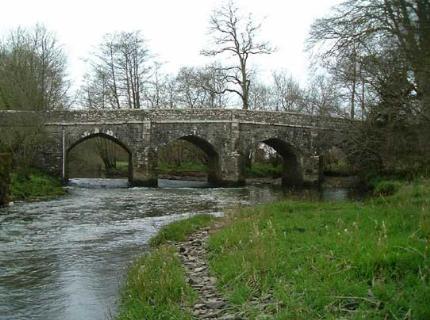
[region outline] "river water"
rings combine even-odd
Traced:
[[[89,320],[108,319],[115,314],[115,306],[118,296],[118,291],[129,264],[146,250],[148,241],[164,224],[197,213],[209,213],[221,215],[224,208],[274,201],[287,195],[282,189],[268,186],[254,186],[239,188],[208,188],[205,183],[162,180],[159,188],[127,188],[124,180],[78,179],[72,181],[68,195],[55,200],[31,203],[18,203],[8,208],[0,209],[0,320],[36,319],[45,320]],[[325,199],[338,200],[347,198],[347,190],[331,189],[312,196]]]

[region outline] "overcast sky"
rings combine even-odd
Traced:
[[[69,73],[74,83],[74,87],[78,87],[81,78],[86,69],[84,59],[89,57],[106,32],[125,31],[141,30],[153,54],[157,55],[157,60],[165,63],[164,68],[165,72],[175,72],[180,66],[204,64],[210,62],[210,58],[200,56],[199,52],[208,45],[208,20],[213,9],[224,2],[220,0],[74,0],[3,0],[0,9],[0,34],[3,38],[10,30],[18,26],[31,26],[37,23],[43,23],[49,31],[53,31],[67,53],[69,65]],[[252,12],[256,19],[262,21],[262,37],[277,48],[277,52],[271,55],[258,58],[259,71],[263,77],[272,71],[282,68],[288,70],[295,78],[304,83],[307,78],[308,55],[304,51],[304,42],[311,24],[315,18],[325,15],[333,5],[341,1],[336,0],[238,0],[236,2],[243,12]]]

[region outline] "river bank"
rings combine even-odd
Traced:
[[[203,318],[205,314],[197,315],[195,305],[201,303],[199,290],[192,286],[193,282],[180,254],[189,250],[183,245],[189,237],[195,238],[195,231],[209,226],[207,239],[203,245],[206,251],[204,265],[195,270],[198,279],[199,268],[209,269],[207,278],[213,278],[224,304],[236,318],[251,319],[264,318],[283,319],[287,318],[304,319],[328,318],[425,319],[430,318],[430,276],[430,181],[403,184],[393,196],[382,195],[362,202],[349,202],[329,203],[294,200],[287,200],[265,205],[231,210],[220,220],[213,221],[209,219],[196,225],[192,220],[187,220],[165,227],[162,231],[162,240],[154,240],[155,249],[134,264],[123,287],[118,319],[152,319],[169,318],[180,319]],[[263,304],[268,298],[271,304]],[[214,223],[222,228],[213,228]]]
[[[60,179],[47,174],[39,170],[33,169],[22,171],[16,171],[11,173],[10,184],[10,201],[37,201],[53,199],[66,194]]]

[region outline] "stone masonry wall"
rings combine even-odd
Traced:
[[[129,153],[133,168],[130,182],[139,185],[155,186],[157,182],[157,152],[161,146],[180,138],[185,139],[198,146],[211,157],[211,179],[221,185],[240,184],[244,182],[244,161],[250,150],[259,142],[265,142],[273,147],[283,156],[285,163],[284,181],[299,184],[305,180],[318,180],[318,151],[321,145],[330,145],[343,129],[349,128],[350,121],[339,118],[327,118],[296,113],[218,109],[130,110],[121,110],[93,110],[55,111],[42,113],[10,111],[0,112],[0,127],[9,126],[21,119],[19,123],[32,123],[21,120],[36,116],[43,118],[49,139],[41,153],[41,165],[66,177],[67,152],[75,145],[86,139],[97,135],[101,135],[122,145]]]

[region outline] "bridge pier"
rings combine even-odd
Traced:
[[[241,186],[245,185],[245,179],[243,173],[242,166],[242,162],[241,155],[235,151],[222,157],[221,166],[221,170],[220,174],[219,179],[216,184],[217,186],[226,187],[230,187]]]
[[[147,147],[142,150],[135,151],[132,155],[132,168],[131,177],[129,178],[129,182],[131,186],[147,187],[157,187],[158,185],[157,162],[157,157],[156,152],[149,147]]]
[[[318,186],[321,182],[323,177],[322,162],[322,157],[317,155],[311,155],[313,156],[308,156],[304,158],[303,165],[303,183],[307,186]]]

